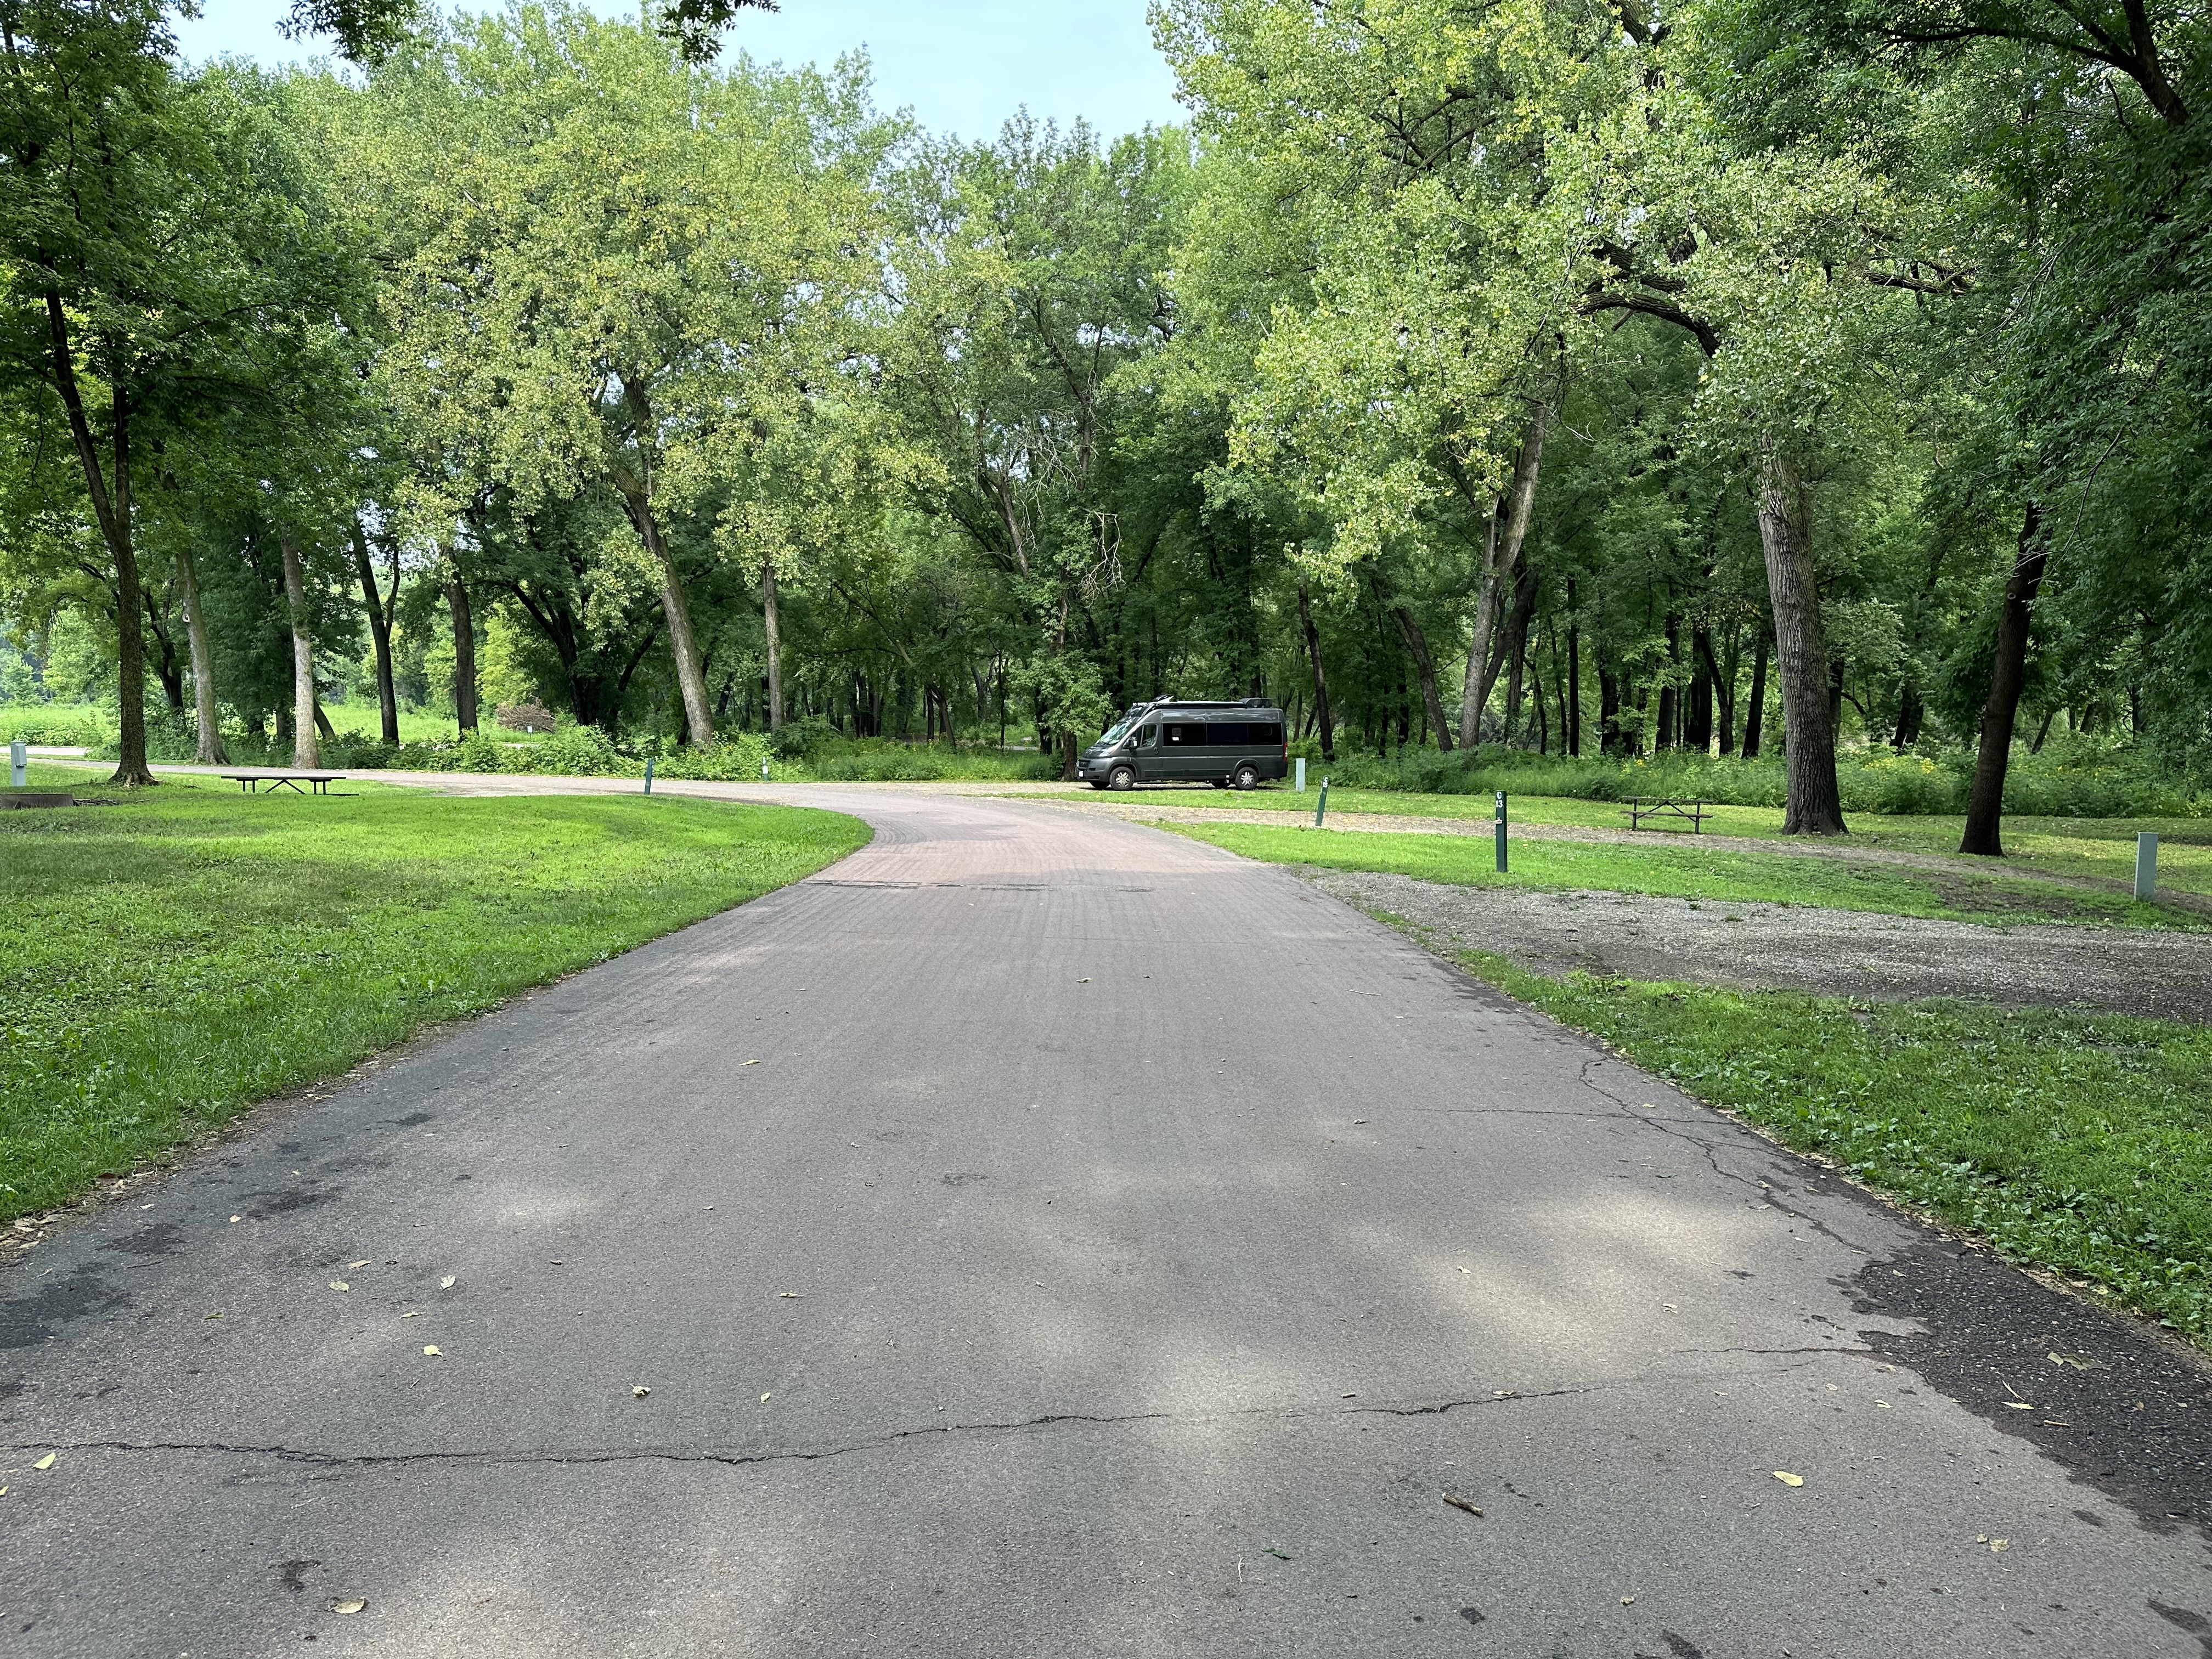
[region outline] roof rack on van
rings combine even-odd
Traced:
[[[1188,700],[1164,697],[1155,699],[1149,704],[1133,705],[1133,708],[1273,708],[1277,706],[1273,699],[1263,697],[1251,697],[1237,700]]]

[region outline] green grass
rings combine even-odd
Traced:
[[[634,797],[456,799],[363,785],[353,797],[240,796],[230,784],[173,777],[116,805],[0,813],[0,859],[10,943],[0,963],[0,1218],[67,1201],[104,1172],[125,1170],[271,1095],[334,1073],[430,1024],[481,1012],[514,994],[809,874],[867,842],[870,831],[852,818],[813,810]],[[82,771],[40,766],[32,781],[83,783]]]
[[[1959,857],[1960,868],[1971,873],[2083,875],[2131,882],[2138,830],[2160,834],[2159,878],[2160,887],[2212,896],[2212,824],[2201,818],[2097,819],[2018,817],[2006,819],[2002,834],[2008,856],[2002,861]],[[1850,834],[1834,844],[1956,856],[1964,820],[1952,816],[1847,814]],[[1331,788],[1328,811],[1488,823],[1495,809],[1490,797]],[[1577,799],[1516,794],[1510,798],[1510,817],[1519,823],[1627,830],[1626,811],[1616,805]],[[1249,794],[1179,791],[1154,797],[1180,807],[1284,812],[1285,823],[1311,821],[1316,795],[1276,788]],[[1780,839],[1783,812],[1776,807],[1709,806],[1702,833],[1728,839]]]
[[[2020,878],[1939,872],[1745,850],[1721,842],[1692,846],[1522,840],[1511,846],[1510,875],[1495,873],[1493,843],[1486,837],[1437,834],[1331,830],[1255,824],[1176,823],[1161,826],[1261,861],[1401,874],[1419,879],[1474,886],[1507,886],[1548,890],[1608,890],[1726,902],[1782,903],[1974,921],[2087,921],[2148,926],[2200,927],[2197,919],[2127,898]]]
[[[2172,1022],[1934,1003],[1865,1004],[1799,994],[1529,974],[1498,957],[1465,952],[1465,965],[1508,994],[1601,1039],[1692,1095],[1740,1113],[1790,1146],[1829,1157],[1871,1187],[1989,1239],[2010,1260],[2055,1271],[2212,1346],[2212,1030]]]

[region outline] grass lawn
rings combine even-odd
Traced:
[[[1620,891],[1729,902],[1788,903],[1915,916],[1978,921],[2086,921],[2148,926],[2202,927],[2197,918],[2113,895],[1967,868],[1953,873],[1747,850],[1722,838],[1693,846],[1523,840],[1510,848],[1510,874],[1495,873],[1493,845],[1488,837],[1182,822],[1160,826],[1263,861],[1387,872],[1463,885]]]
[[[0,960],[0,1219],[67,1201],[106,1171],[124,1171],[270,1095],[334,1073],[432,1023],[481,1012],[522,989],[596,962],[812,872],[865,843],[871,832],[856,820],[822,811],[637,796],[457,799],[362,784],[353,797],[243,796],[229,783],[176,776],[141,794],[85,787],[83,771],[38,767],[30,781],[125,799],[121,805],[0,813],[0,892],[5,892],[9,946]]]
[[[1960,858],[1961,869],[2028,876],[2041,872],[2131,881],[2139,830],[2160,835],[2160,884],[2212,896],[2212,819],[2095,819],[2014,817],[2003,823],[2004,861]],[[1948,855],[1956,854],[1964,821],[1957,817],[1846,814],[1850,833],[1841,843]],[[1331,788],[1329,811],[1491,821],[1494,804],[1490,795],[1424,793]],[[1283,786],[1249,793],[1184,789],[1117,799],[1157,799],[1180,807],[1282,811],[1287,822],[1311,820],[1317,793],[1315,786],[1302,795]],[[1514,795],[1510,804],[1515,823],[1626,830],[1626,809],[1610,803],[1567,798]],[[1708,808],[1704,834],[1725,838],[1780,838],[1783,815],[1779,809],[1725,805]]]
[[[2009,1259],[2055,1271],[2116,1301],[2160,1318],[2207,1347],[2212,1338],[2212,1029],[2167,1022],[1944,1004],[1865,1004],[1799,994],[1529,974],[1498,957],[1466,952],[1460,960],[1500,989],[1605,1041],[1694,1096],[1739,1112],[1791,1146],[1832,1158],[1869,1186],[1988,1238]]]

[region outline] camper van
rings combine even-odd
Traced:
[[[1289,771],[1285,714],[1264,697],[1231,702],[1184,702],[1169,698],[1136,706],[1081,755],[1076,775],[1096,789],[1128,790],[1144,783],[1203,781],[1219,788],[1251,789],[1264,781],[1282,779]]]

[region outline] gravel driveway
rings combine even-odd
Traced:
[[[2014,1005],[2086,1009],[2204,1023],[2212,1019],[2212,937],[2179,931],[2027,924],[1996,927],[1807,907],[1682,899],[1594,891],[1565,893],[1462,887],[1390,874],[1298,867],[1298,872],[1328,893],[1365,910],[1390,912],[1419,927],[1437,945],[1497,953],[1531,970],[1555,975],[1582,969],[1600,975],[1895,999],[1950,998]]]

